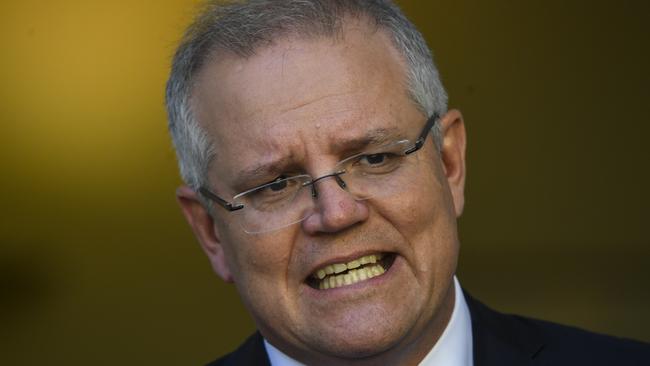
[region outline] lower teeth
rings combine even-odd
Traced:
[[[346,274],[332,275],[327,276],[319,282],[319,289],[330,289],[350,285],[381,275],[385,272],[384,268],[379,264],[375,264],[355,269],[349,270]]]

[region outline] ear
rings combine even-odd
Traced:
[[[441,151],[441,156],[445,173],[451,192],[455,209],[456,216],[458,217],[462,214],[464,206],[464,189],[466,173],[465,157],[466,151],[466,134],[462,115],[459,110],[452,109],[443,116],[440,121],[440,129],[443,137]]]
[[[223,246],[219,238],[216,227],[212,218],[205,207],[201,203],[198,198],[198,194],[188,186],[183,185],[177,189],[176,194],[177,200],[187,221],[190,225],[194,233],[202,248],[208,257],[216,274],[224,281],[232,283],[233,279],[225,254]]]

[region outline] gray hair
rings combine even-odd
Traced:
[[[325,36],[334,36],[341,30],[344,20],[351,17],[367,20],[391,37],[393,43],[407,65],[407,89],[412,100],[425,116],[445,115],[447,107],[447,95],[443,87],[429,49],[422,35],[394,3],[388,0],[251,0],[229,2],[225,4],[209,3],[187,30],[173,58],[171,72],[166,88],[166,102],[170,133],[177,153],[181,175],[186,184],[195,190],[207,184],[207,170],[216,150],[209,137],[192,113],[191,96],[194,78],[204,64],[217,58],[220,52],[233,54],[245,58],[252,57],[259,48],[273,44],[274,40],[284,36],[312,37]],[[439,125],[437,121],[432,130],[436,144],[440,149],[441,139]]]

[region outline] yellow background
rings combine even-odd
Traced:
[[[123,365],[188,365],[205,363],[237,345],[253,328],[232,287],[222,284],[214,275],[181,216],[173,197],[179,181],[167,132],[162,92],[176,43],[195,10],[197,1],[48,1],[24,0],[0,2],[0,195],[0,364],[7,365]],[[650,341],[650,317],[648,208],[650,204],[648,162],[650,59],[650,11],[643,1],[450,1],[400,1],[430,43],[450,95],[450,105],[464,111],[469,135],[467,205],[460,225],[462,244],[460,280],[470,292],[497,309],[568,323],[598,331]]]

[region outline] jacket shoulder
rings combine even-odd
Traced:
[[[537,326],[546,341],[544,347],[537,357],[539,361],[547,364],[556,363],[555,360],[562,359],[566,365],[588,364],[593,365],[650,366],[650,344],[629,339],[616,337],[588,331],[573,327],[540,320],[530,319],[528,321]]]
[[[270,366],[270,362],[264,346],[263,339],[260,333],[256,332],[251,336],[238,348],[234,351],[206,365],[207,366],[244,366],[248,365],[263,366]]]
[[[469,296],[465,294],[471,314],[474,346],[475,366],[519,364],[532,361],[531,365],[595,365],[650,366],[650,344],[637,341],[600,334],[573,327],[536,319],[500,313],[491,309]]]

